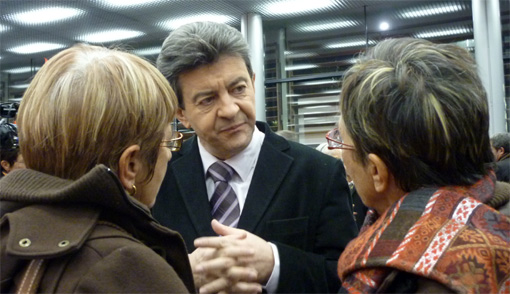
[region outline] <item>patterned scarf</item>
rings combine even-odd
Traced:
[[[339,260],[338,272],[344,288],[353,293],[372,293],[378,291],[383,282],[393,270],[402,271],[433,280],[458,293],[510,293],[510,218],[483,204],[494,192],[495,176],[491,174],[469,187],[424,188],[409,193],[394,204],[380,218],[374,210],[369,211],[360,235],[349,243]]]

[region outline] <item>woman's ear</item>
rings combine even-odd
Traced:
[[[381,193],[385,192],[389,189],[391,177],[387,166],[381,158],[375,154],[371,153],[368,156],[370,168],[370,172],[373,180],[374,187],[376,192]]]
[[[140,161],[138,157],[140,149],[140,145],[131,145],[123,151],[120,157],[118,165],[118,176],[125,190],[129,191],[133,191],[133,186],[138,173],[142,170],[142,166]]]
[[[7,160],[2,160],[0,163],[1,167],[7,172],[10,172],[11,168],[11,166]]]

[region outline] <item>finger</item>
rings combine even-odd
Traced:
[[[232,236],[202,237],[195,239],[194,242],[195,247],[206,247],[219,248],[236,245],[239,243],[239,235],[235,235],[237,236]]]
[[[214,293],[227,290],[231,286],[231,282],[228,279],[224,278],[219,278],[200,287],[199,292],[202,293]]]
[[[257,280],[257,278],[258,274],[256,270],[250,267],[246,267],[234,266],[228,269],[226,275],[230,280],[236,281],[253,282]]]
[[[238,282],[232,286],[230,290],[231,293],[261,293],[262,291],[262,285],[256,283]]]
[[[233,258],[225,257],[219,257],[214,259],[202,262],[196,265],[194,269],[193,270],[194,272],[202,274],[203,273],[207,273],[212,275],[219,276],[226,270],[234,266],[236,262]]]
[[[216,255],[219,256],[223,256],[235,258],[252,258],[255,254],[255,249],[250,247],[242,246],[234,245],[236,246],[230,246],[219,249],[217,249]]]
[[[217,234],[221,236],[234,235],[245,235],[247,234],[245,230],[230,227],[222,224],[217,221],[218,220],[213,219],[211,223],[211,225],[213,229]]]

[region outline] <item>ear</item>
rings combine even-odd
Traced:
[[[11,166],[8,161],[4,160],[3,159],[0,163],[1,167],[7,172],[10,172],[11,168]]]
[[[505,150],[504,147],[501,147],[496,149],[497,159],[498,160],[505,154]]]
[[[180,107],[177,109],[176,116],[181,123],[187,128],[191,128],[191,126],[189,122],[186,118],[184,112],[186,111]]]
[[[118,176],[125,190],[130,191],[135,183],[136,176],[141,172],[142,166],[138,156],[140,149],[140,145],[132,145],[127,148],[124,151],[121,155],[118,165]]]
[[[391,177],[387,166],[381,158],[375,154],[371,153],[368,155],[369,165],[369,172],[372,177],[375,191],[381,193],[387,191],[389,188]]]
[[[252,78],[252,83],[254,94],[256,90],[255,87],[255,80],[256,76],[255,73],[253,73]]]

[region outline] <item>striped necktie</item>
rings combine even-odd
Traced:
[[[240,214],[240,206],[236,195],[233,189],[228,183],[234,173],[234,169],[224,162],[218,161],[211,165],[208,171],[209,176],[215,181],[215,189],[212,197],[210,201],[211,207],[211,212],[214,219],[225,225],[233,227],[237,227]]]

